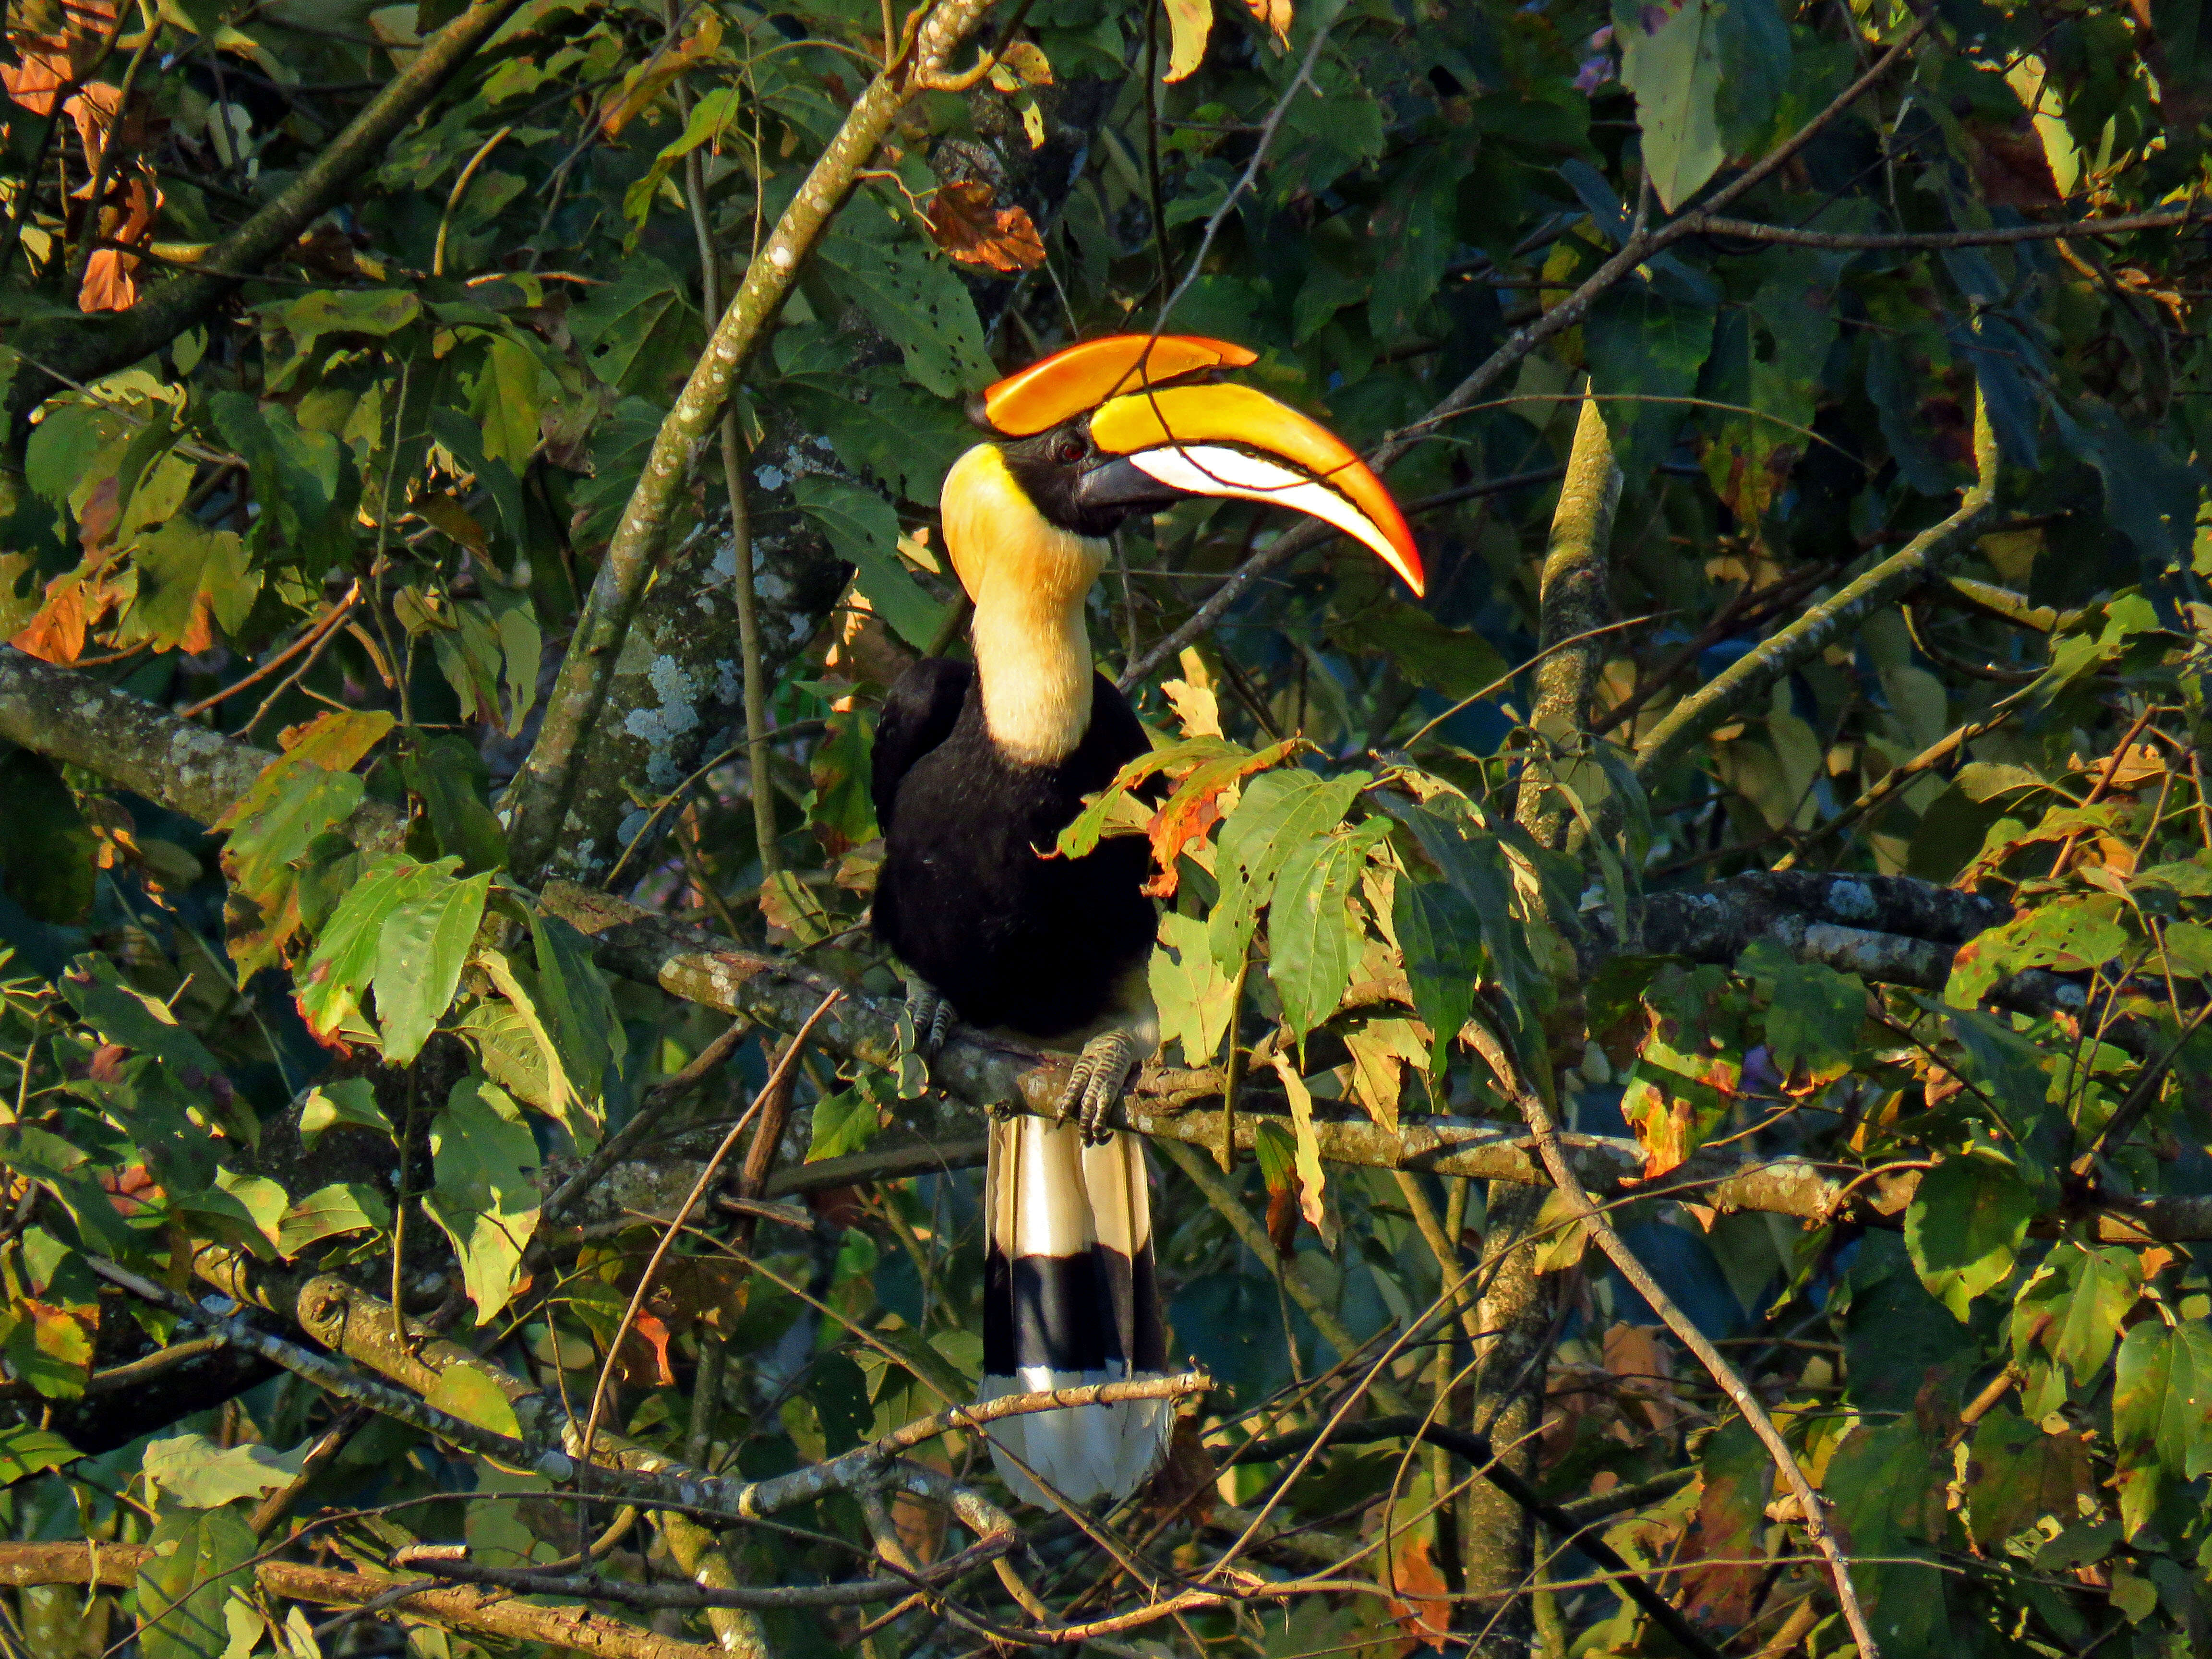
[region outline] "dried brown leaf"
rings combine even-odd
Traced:
[[[1046,257],[1042,240],[1027,211],[1018,204],[996,207],[992,186],[981,181],[963,181],[941,186],[932,200],[927,223],[933,241],[956,261],[1008,274],[1040,266]]]

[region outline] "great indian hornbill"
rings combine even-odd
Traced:
[[[927,658],[904,672],[886,696],[876,736],[871,787],[886,843],[872,925],[908,973],[910,1023],[925,1055],[941,1044],[953,1010],[971,1024],[1079,1055],[1055,1123],[1025,1116],[994,1119],[986,1184],[987,1260],[982,1398],[1161,1372],[1166,1358],[1156,1293],[1145,1164],[1139,1140],[1101,1121],[1158,1037],[1145,970],[1157,927],[1143,839],[1111,837],[1081,859],[1054,855],[1057,835],[1148,741],[1127,702],[1092,665],[1085,620],[1085,597],[1109,558],[1109,534],[1127,518],[1195,495],[1270,501],[1318,516],[1372,549],[1419,593],[1422,567],[1404,520],[1379,480],[1340,440],[1281,403],[1218,375],[1255,361],[1242,347],[1192,337],[1119,336],[1067,348],[988,389],[974,414],[993,437],[959,458],[941,490],[944,544],[973,605],[974,664]],[[1001,1419],[989,1429],[994,1461],[1016,1495],[1042,1504],[1042,1484],[1073,1503],[1127,1494],[1158,1464],[1172,1419],[1168,1401],[1080,1407]]]

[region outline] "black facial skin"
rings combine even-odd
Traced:
[[[1090,538],[1107,537],[1131,516],[1176,501],[1179,494],[1160,486],[1121,458],[1099,452],[1091,440],[1087,414],[1032,437],[997,441],[1009,470],[1039,512],[1054,526]]]

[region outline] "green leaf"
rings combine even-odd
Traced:
[[[1945,1000],[1955,1008],[1976,1008],[1999,980],[2031,967],[2046,967],[2062,970],[2086,970],[2100,966],[2130,948],[2130,933],[2119,922],[2122,902],[2116,895],[2102,894],[2059,896],[2025,909],[1998,927],[1985,931],[1959,948],[1945,991]]]
[[[1752,159],[1757,141],[1764,137],[1788,83],[1792,65],[1791,40],[1786,22],[1773,0],[1732,0],[1714,9],[1723,94],[1714,101],[1721,136],[1729,155],[1740,160]]]
[[[685,285],[664,265],[649,258],[631,258],[621,263],[615,282],[597,289],[567,313],[568,328],[592,373],[605,384],[626,394],[660,395],[671,380],[685,374],[697,354],[702,332],[702,319],[685,298]],[[657,431],[659,411],[654,411],[652,422]]]
[[[1350,902],[1369,853],[1390,830],[1388,820],[1370,820],[1354,830],[1331,833],[1294,848],[1283,862],[1269,910],[1269,977],[1280,1000],[1285,1022],[1298,1042],[1334,1012],[1346,989],[1364,939],[1364,927]]]
[[[422,313],[417,295],[404,289],[321,290],[254,307],[261,315],[264,328],[277,327],[291,337],[292,355],[268,374],[270,390],[282,390],[295,372],[314,355],[314,348],[325,335],[335,334],[386,338],[413,323]]]
[[[882,208],[862,199],[841,216],[815,258],[817,270],[844,301],[860,308],[882,333],[901,349],[908,375],[931,395],[951,399],[981,390],[998,378],[973,301],[955,265],[948,259],[935,256],[917,237],[900,233]]]
[[[25,479],[38,495],[58,507],[67,501],[92,473],[94,459],[130,429],[122,412],[89,401],[70,398],[48,404],[42,419],[31,431],[26,454]]]
[[[1419,333],[1424,312],[1440,285],[1460,241],[1455,225],[1458,191],[1465,173],[1465,154],[1455,144],[1431,143],[1417,146],[1388,183],[1369,219],[1370,244],[1380,252],[1380,263],[1372,277],[1367,302],[1371,331],[1376,341],[1392,343]]]
[[[1838,972],[1822,964],[1799,962],[1774,941],[1761,939],[1746,949],[1738,961],[1736,971],[1758,981],[1770,1000],[1765,1019],[1766,1042],[1775,1070],[1785,1079],[1802,1075],[1814,1084],[1830,1081],[1850,1070],[1868,1009],[1866,988],[1858,975]]]
[[[0,1309],[0,1327],[6,1334],[0,1340],[0,1358],[4,1358],[8,1372],[46,1399],[75,1399],[83,1395],[94,1358],[93,1313],[58,1307],[40,1301],[22,1298]]]
[[[373,862],[348,891],[325,923],[315,948],[299,973],[298,1003],[312,1031],[325,1039],[359,1016],[359,1002],[375,970],[380,933],[386,921],[403,906],[415,902],[449,879],[460,860],[453,857],[428,865],[394,854]]]
[[[364,1077],[334,1080],[312,1088],[301,1105],[299,1132],[303,1148],[311,1152],[322,1133],[341,1124],[368,1128],[388,1137],[393,1133],[393,1126],[376,1101],[374,1085]]]
[[[1291,1057],[1279,1051],[1269,1057],[1287,1098],[1291,1119],[1295,1164],[1301,1213],[1331,1251],[1337,1247],[1337,1231],[1326,1203],[1326,1170],[1320,1154],[1310,1091]]]
[[[379,931],[374,983],[386,1062],[402,1066],[414,1060],[452,1000],[482,917],[490,879],[488,872],[458,881],[446,880],[392,908]]]
[[[389,1206],[374,1188],[358,1182],[328,1184],[288,1208],[278,1224],[276,1243],[281,1253],[288,1258],[323,1238],[364,1231],[387,1231],[392,1220]]]
[[[838,556],[857,567],[859,586],[876,611],[910,645],[926,649],[944,622],[946,606],[932,599],[900,561],[896,550],[898,520],[891,504],[871,489],[838,478],[807,473],[792,480],[793,495],[804,515],[823,533]]]
[[[565,1073],[560,1071],[557,1053],[552,1052],[549,1033],[541,1037],[544,1028],[505,997],[481,1000],[470,1008],[453,1029],[475,1046],[483,1071],[517,1100],[540,1109],[553,1113],[569,1096]],[[556,1092],[554,1079],[559,1074],[562,1086]]]
[[[1615,462],[1630,478],[1650,477],[1693,411],[1680,403],[1644,399],[1686,399],[1696,388],[1698,373],[1712,346],[1716,316],[1715,297],[1700,284],[1634,276],[1607,291],[1593,306],[1583,325],[1591,394],[1597,398],[1613,447]]]
[[[1256,926],[1259,910],[1270,898],[1285,861],[1297,850],[1334,829],[1372,776],[1358,770],[1330,779],[1299,769],[1266,772],[1246,785],[1235,810],[1227,817],[1217,836],[1217,868],[1221,893],[1208,925],[1216,961],[1225,972],[1233,972],[1241,962]]]
[[[591,437],[591,477],[578,481],[572,492],[578,513],[573,538],[579,550],[594,548],[610,540],[647,462],[665,410],[635,396],[624,398],[595,428]]]
[[[310,1442],[283,1454],[263,1443],[246,1443],[224,1448],[198,1432],[187,1432],[149,1443],[143,1455],[143,1469],[174,1502],[193,1510],[212,1510],[241,1498],[256,1498],[289,1485],[302,1468]]]
[[[222,1073],[220,1064],[196,1035],[181,1025],[166,1004],[130,986],[106,957],[88,953],[76,958],[59,987],[82,1018],[106,1041],[161,1059],[187,1091],[200,1091]]]
[[[204,652],[217,641],[210,624],[219,624],[227,637],[241,630],[259,592],[262,580],[238,535],[227,531],[210,531],[189,516],[178,516],[138,540],[132,554],[137,586],[115,636],[118,646],[149,643],[158,651]]]
[[[2078,421],[2054,401],[2049,407],[2061,434],[2075,454],[2095,468],[2102,482],[2105,514],[2111,525],[2127,537],[2145,569],[2155,568],[2177,557],[2187,559],[2196,532],[2198,499],[2203,482],[2197,470],[2177,459],[2151,434],[2129,422],[2114,409],[2091,397],[2081,398]]]
[[[94,864],[97,845],[58,768],[44,756],[19,748],[0,758],[0,799],[7,802],[7,811],[0,813],[0,886],[34,919],[64,926],[82,916],[93,900],[96,881]]]
[[[1838,331],[1837,288],[1841,259],[1834,254],[1777,252],[1764,261],[1774,273],[1762,283],[1748,305],[1727,311],[1717,329],[1700,395],[1731,407],[1693,410],[1710,438],[1701,461],[1717,494],[1739,517],[1755,520],[1770,511],[1787,489],[1792,469],[1811,442],[1804,430],[1816,419],[1824,371]]]
[[[1180,1042],[1185,1065],[1200,1067],[1212,1063],[1218,1055],[1233,1012],[1234,978],[1223,973],[1212,954],[1205,922],[1172,912],[1161,917],[1158,945],[1148,963],[1148,983],[1159,1020],[1162,1041]]]
[[[448,1364],[424,1396],[426,1403],[483,1430],[520,1439],[522,1432],[514,1405],[495,1380],[483,1371],[465,1364]]]
[[[822,350],[841,360],[817,370],[793,373],[786,337],[807,332],[807,325],[787,326],[776,337],[776,355],[787,376],[775,385],[774,394],[802,423],[802,429],[826,438],[844,465],[857,476],[872,479],[897,498],[918,501],[932,501],[945,472],[977,435],[945,399],[927,395],[898,382],[892,370],[854,373],[850,366],[849,342],[821,330]]]
[[[2024,1360],[2033,1346],[2039,1345],[2070,1371],[2077,1385],[2087,1385],[2112,1353],[2120,1323],[2139,1297],[2142,1276],[2140,1261],[2133,1252],[2114,1247],[2087,1248],[2066,1241],[2053,1248],[2016,1301],[2010,1321],[2014,1352]]]
[[[1946,1489],[1950,1467],[1910,1413],[1898,1420],[1880,1425],[1863,1425],[1849,1433],[1831,1459],[1822,1483],[1823,1495],[1833,1503],[1856,1557],[1911,1558],[1944,1539],[1948,1522]],[[1947,1652],[1948,1626],[1942,1576],[1931,1567],[1902,1565],[1855,1565],[1852,1571],[1884,1659],[1919,1659]]]
[[[531,921],[538,970],[538,1012],[546,1021],[568,1079],[591,1103],[598,1100],[621,1032],[620,1018],[607,983],[592,959],[590,942],[568,921],[539,909],[532,909]]]
[[[1972,1532],[1986,1550],[2050,1516],[2068,1522],[2077,1517],[2076,1494],[2091,1489],[2094,1480],[2087,1445],[2075,1434],[2048,1435],[2010,1410],[2000,1409],[1984,1418],[1974,1429],[1968,1466],[1966,1496]]]
[[[2212,1331],[2198,1320],[2172,1327],[2159,1319],[2148,1319],[2131,1327],[2119,1346],[2112,1399],[2114,1441],[2124,1449],[2154,1451],[2170,1479],[2188,1480],[2212,1468]]]
[[[1393,922],[1418,1015],[1433,1035],[1432,1069],[1472,1014],[1475,988],[1484,962],[1480,920],[1463,895],[1449,883],[1401,877],[1395,886]]]
[[[476,745],[452,734],[422,735],[400,757],[402,775],[409,790],[422,800],[440,850],[460,860],[459,869],[471,873],[501,868],[507,860],[505,830],[488,804],[488,770]],[[441,646],[446,635],[436,637]]]
[[[1516,872],[1506,854],[1504,838],[1486,827],[1464,803],[1444,794],[1419,804],[1388,791],[1377,797],[1382,807],[1411,831],[1422,853],[1434,863],[1477,922],[1486,969],[1497,978],[1515,1029],[1504,1033],[1517,1052],[1537,1054],[1541,1040],[1540,1016],[1553,998],[1550,981],[1533,953],[1542,936],[1516,913]],[[1556,913],[1571,913],[1579,895],[1559,891],[1547,874],[1545,903]],[[1431,1026],[1440,1044],[1457,1034],[1458,1024],[1449,1030]],[[1534,851],[1523,836],[1524,857]],[[1554,936],[1552,944],[1559,951],[1565,948]]]
[[[228,1637],[223,1609],[233,1593],[250,1593],[254,1577],[249,1564],[260,1548],[245,1518],[235,1508],[171,1510],[161,1514],[148,1540],[154,1549],[140,1569],[134,1587],[139,1654],[145,1659],[214,1659],[226,1651]]]
[[[82,1455],[61,1436],[47,1431],[19,1424],[0,1426],[0,1486],[65,1465]]]
[[[352,473],[351,452],[331,433],[301,429],[292,411],[279,403],[261,404],[247,393],[225,389],[210,398],[210,415],[225,441],[250,464],[255,497],[263,513],[249,538],[256,547],[274,533],[311,576],[351,558],[357,483]]]
[[[537,1142],[520,1110],[504,1092],[481,1077],[468,1077],[456,1084],[430,1131],[435,1182],[422,1207],[447,1234],[461,1261],[465,1285],[481,1322],[506,1305],[520,1281],[520,1263],[538,1216],[538,1172],[540,1162]]]
[[[1636,95],[1644,163],[1663,208],[1672,214],[1699,190],[1725,160],[1716,107],[1723,79],[1716,0],[1682,0],[1680,4],[1615,5],[1613,29],[1622,53],[1621,83]]]
[[[877,1102],[858,1089],[848,1089],[822,1099],[813,1109],[810,1145],[805,1161],[810,1164],[862,1151],[878,1131],[881,1112]]]
[[[1979,1156],[1953,1156],[1923,1176],[1905,1216],[1905,1242],[1923,1284],[1963,1323],[1968,1319],[1971,1301],[2008,1277],[2036,1210],[2035,1194],[2012,1167]]]
[[[483,453],[520,471],[527,465],[540,443],[540,415],[553,387],[551,376],[533,349],[513,335],[501,333],[489,341],[482,369],[467,382],[470,415],[477,421],[483,435]]]

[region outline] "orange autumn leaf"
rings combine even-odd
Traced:
[[[9,641],[19,650],[56,665],[72,665],[82,653],[89,631],[101,622],[115,602],[114,590],[94,571],[81,568],[54,578],[47,584],[46,600],[33,619]]]
[[[668,1358],[671,1334],[665,1323],[651,1314],[640,1312],[634,1321],[624,1346],[623,1362],[625,1377],[645,1386],[670,1387],[677,1382]],[[641,1346],[651,1353],[650,1369],[640,1364],[637,1349]]]
[[[1292,0],[1245,0],[1252,16],[1270,31],[1279,49],[1287,46],[1293,12]]]
[[[1442,1651],[1449,1638],[1451,1607],[1449,1588],[1434,1560],[1431,1539],[1425,1533],[1411,1529],[1401,1534],[1388,1561],[1386,1584],[1390,1593],[1386,1604],[1404,1639],[1397,1645],[1401,1658],[1425,1644]]]
[[[133,274],[140,263],[139,256],[119,248],[97,248],[88,262],[77,302],[85,313],[125,310],[136,303],[140,291]],[[125,244],[139,243],[151,229],[161,199],[160,191],[142,179],[134,177],[126,181],[125,205],[120,210],[100,208],[105,239]],[[112,224],[104,222],[112,216],[118,222]]]
[[[994,194],[990,185],[977,180],[945,185],[934,194],[928,214],[928,229],[937,245],[957,262],[1008,274],[1040,266],[1046,258],[1042,242],[1028,213],[1018,204],[994,208]]]
[[[1219,798],[1228,787],[1247,775],[1277,764],[1296,744],[1286,739],[1249,755],[1231,755],[1201,763],[1187,775],[1146,826],[1157,872],[1143,888],[1149,896],[1164,899],[1173,897],[1178,886],[1177,858],[1188,845],[1202,840],[1223,816]]]

